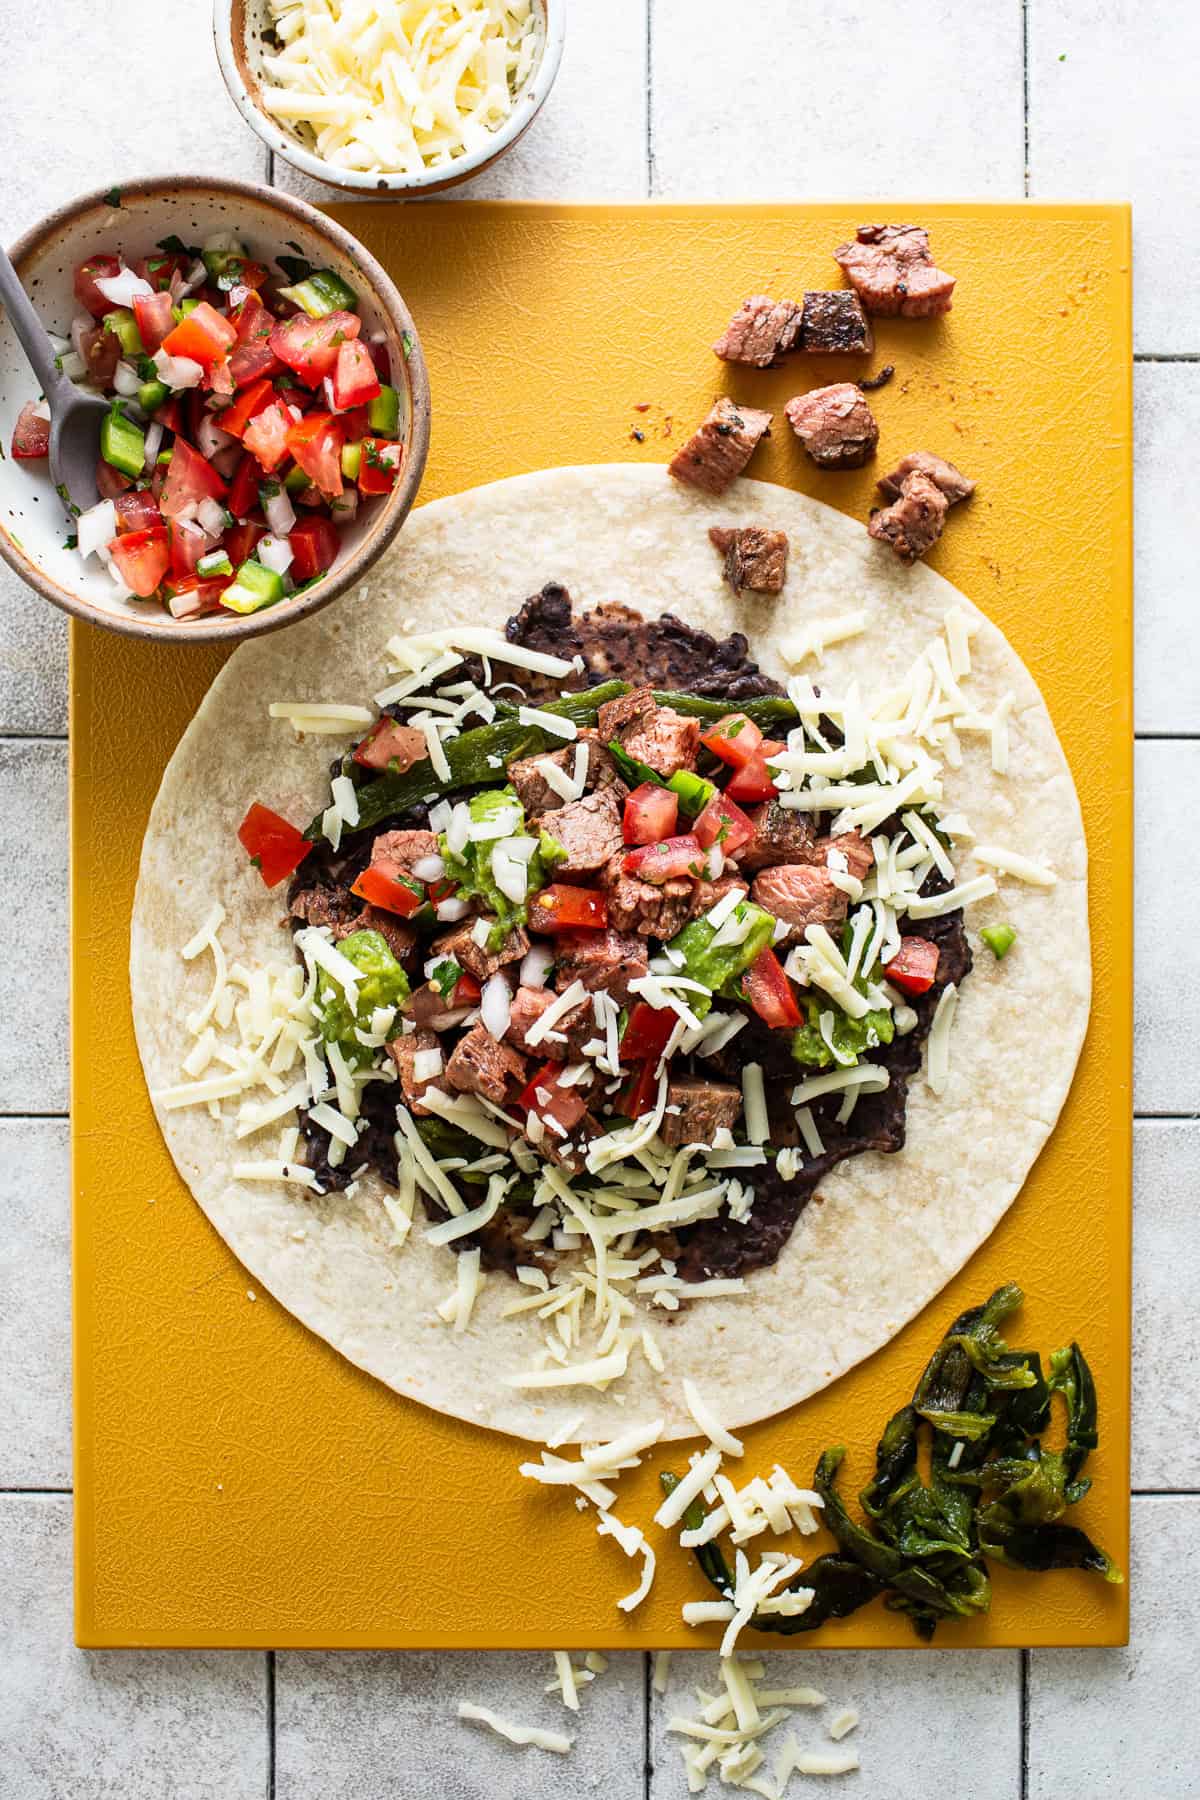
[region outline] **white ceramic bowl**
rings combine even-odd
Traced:
[[[267,0],[214,0],[214,35],[219,65],[228,90],[240,113],[272,150],[313,179],[359,194],[421,195],[439,192],[469,179],[494,163],[522,136],[545,100],[558,73],[564,41],[566,0],[533,0],[541,21],[540,43],[531,72],[517,95],[511,116],[483,144],[448,167],[428,168],[417,174],[379,174],[342,169],[325,161],[266,109],[261,100],[265,39],[272,26]]]
[[[409,411],[404,466],[392,494],[360,506],[357,518],[343,530],[338,560],[320,580],[279,604],[247,616],[225,613],[176,622],[157,602],[119,599],[113,582],[93,556],[86,564],[64,543],[71,529],[44,462],[0,461],[0,556],[41,595],[75,615],[127,634],[184,641],[233,640],[277,629],[322,607],[357,582],[394,536],[412,506],[423,472],[429,437],[429,387],[424,361],[411,315],[387,274],[357,240],[316,209],[277,191],[237,182],[185,177],[138,181],[72,202],[29,231],[11,249],[12,260],[47,329],[65,336],[79,307],[73,295],[73,269],[92,253],[121,250],[133,261],[172,233],[194,244],[221,230],[235,230],[255,259],[270,265],[278,252],[295,252],[319,266],[333,268],[357,291],[365,334],[384,332],[389,347],[392,376]],[[6,317],[0,310],[0,440],[7,451],[21,406],[37,396],[37,384]]]

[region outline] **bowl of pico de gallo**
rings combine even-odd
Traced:
[[[429,440],[430,388],[416,328],[402,297],[380,265],[351,235],[309,205],[278,191],[212,178],[165,178],[123,184],[73,201],[25,234],[11,249],[12,260],[50,335],[61,372],[109,403],[97,430],[96,503],[78,511],[56,490],[49,473],[49,411],[6,317],[0,323],[0,556],[37,592],[75,616],[133,636],[230,640],[277,629],[326,605],[358,581],[399,531],[420,486]]]

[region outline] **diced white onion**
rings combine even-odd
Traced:
[[[206,496],[197,506],[197,519],[208,536],[216,538],[222,534],[226,525],[226,510],[217,500]],[[147,441],[147,455],[149,459],[149,435]],[[151,427],[157,429],[161,432],[161,427]]]
[[[548,945],[535,944],[525,956],[520,966],[519,980],[520,985],[535,988],[544,988],[554,960],[554,953]]]
[[[277,537],[285,537],[295,528],[296,518],[290,497],[281,485],[279,493],[267,496],[263,501],[263,510],[270,531]]]
[[[509,1026],[511,1014],[511,994],[506,979],[500,972],[489,978],[483,985],[480,1003],[480,1013],[483,1022],[492,1037],[497,1040],[502,1039]]]
[[[117,276],[109,277],[99,277],[95,279],[95,287],[113,307],[131,309],[135,298],[150,298],[154,291],[150,284],[130,269],[122,268]]]
[[[117,534],[116,507],[111,499],[98,503],[80,514],[76,523],[79,556],[85,559],[109,543]]]
[[[153,354],[152,360],[161,380],[173,391],[181,391],[198,387],[204,379],[204,370],[200,364],[188,358],[170,356],[161,349]]]
[[[211,413],[206,411],[201,415],[196,428],[196,441],[197,447],[206,459],[210,459],[220,451],[236,441],[231,435],[219,427]]]
[[[292,547],[286,538],[269,535],[260,540],[254,553],[257,561],[264,567],[280,575],[286,574],[293,560]]]
[[[123,360],[118,363],[113,375],[113,387],[120,396],[127,399],[132,399],[138,394],[141,384],[139,376],[129,363]]]
[[[164,428],[162,424],[157,422],[152,422],[146,427],[145,438],[145,467],[152,467],[155,463],[163,442]]]
[[[412,873],[416,879],[425,882],[434,882],[439,880],[445,875],[445,861],[440,855],[432,854],[416,860],[412,866]]]

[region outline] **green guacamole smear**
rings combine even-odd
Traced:
[[[373,1016],[377,1009],[392,1007],[398,1009],[410,993],[409,981],[381,933],[365,929],[352,932],[336,947],[361,973],[356,1012],[352,1013],[343,987],[322,968],[318,968],[314,1007],[323,1040],[338,1044],[348,1064],[354,1068],[366,1066],[375,1054],[372,1048],[359,1042],[354,1030],[371,1033]]]
[[[472,826],[490,829],[492,836],[470,838],[460,855],[450,848],[446,832],[439,834],[439,849],[445,863],[446,879],[456,884],[459,898],[479,899],[496,920],[487,946],[493,951],[499,948],[512,930],[526,923],[528,898],[550,883],[553,868],[566,859],[567,852],[549,833],[541,832],[527,864],[527,899],[518,903],[503,892],[496,881],[492,863],[497,842],[527,837],[524,808],[514,789],[509,784],[501,788],[482,790],[467,801]]]

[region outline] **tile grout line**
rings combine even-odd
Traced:
[[[643,1800],[651,1800],[654,1769],[652,1755],[651,1725],[653,1653],[649,1651],[642,1651],[643,1750]]]
[[[1021,1651],[1019,1707],[1020,1753],[1019,1786],[1020,1800],[1029,1800],[1029,1695],[1031,1656],[1030,1650],[1024,1647]]]
[[[1029,20],[1029,0],[1021,0],[1022,79],[1023,113],[1023,195],[1028,198],[1030,194],[1030,105],[1029,55],[1030,47]]]
[[[275,1800],[276,1788],[276,1652],[270,1649],[266,1653],[266,1711],[267,1733],[267,1775],[266,1800]]]

